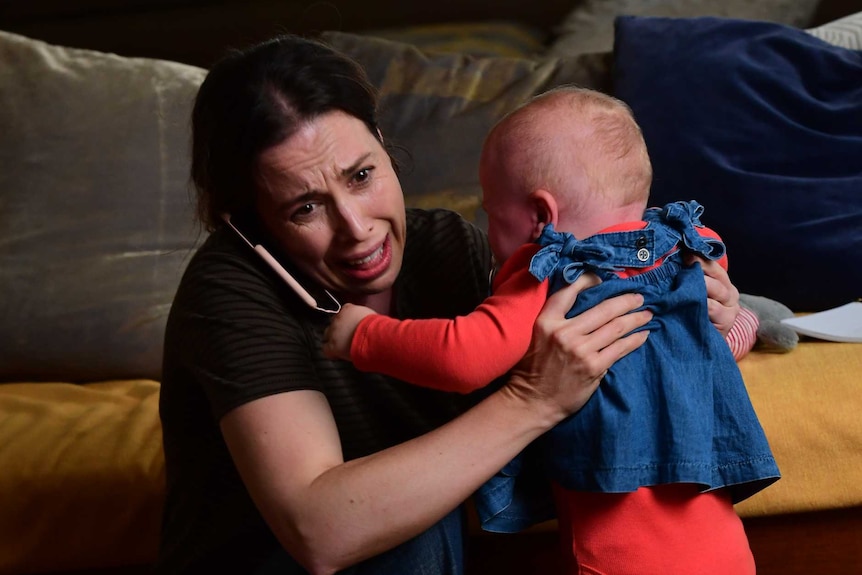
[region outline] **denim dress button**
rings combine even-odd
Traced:
[[[650,259],[650,254],[649,250],[645,248],[640,248],[637,252],[636,256],[639,261],[644,262]]]

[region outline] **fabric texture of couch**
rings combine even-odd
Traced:
[[[0,575],[12,575],[146,565],[156,552],[164,476],[157,406],[162,334],[172,296],[188,258],[205,235],[194,219],[188,180],[188,114],[205,69],[172,61],[129,57],[55,45],[12,33],[0,33],[0,383]],[[481,139],[497,119],[530,96],[559,84],[574,83],[614,93],[628,65],[679,41],[691,44],[662,63],[653,58],[641,81],[627,84],[619,95],[631,103],[656,151],[657,178],[684,153],[719,147],[721,143],[698,129],[693,151],[660,133],[647,103],[658,88],[681,91],[685,76],[675,61],[704,47],[710,36],[673,40],[665,35],[634,51],[579,47],[562,27],[547,42],[534,27],[490,17],[481,24],[378,30],[369,35],[330,30],[322,38],[359,60],[381,92],[383,134],[404,151],[399,156],[407,205],[448,207],[483,226],[477,168]],[[782,472],[782,480],[737,507],[749,526],[765,518],[815,518],[850,512],[846,529],[862,529],[862,345],[806,340],[787,354],[752,352],[739,365]],[[802,312],[822,307],[821,293],[845,299],[862,297],[857,278],[862,265],[859,191],[862,163],[858,155],[841,156],[837,164],[856,185],[856,197],[843,191],[849,202],[825,202],[829,190],[774,197],[768,202],[716,193],[703,200],[708,212],[736,212],[740,201],[752,201],[744,222],[768,223],[766,230],[789,224],[775,204],[794,203],[797,211],[845,224],[804,227],[812,244],[829,240],[833,230],[841,232],[846,251],[817,277],[824,291],[804,291],[804,283],[775,278],[769,267],[744,269],[754,287]],[[849,66],[862,66],[861,13],[811,29],[793,58],[807,60],[813,51],[830,51]],[[862,572],[862,549],[848,545],[829,550],[823,571],[797,560],[782,562],[781,553],[758,556],[762,574],[820,572],[838,575]],[[545,550],[556,545],[553,522],[507,539],[496,573],[547,573],[525,540],[539,541]],[[802,25],[776,1],[772,28],[797,40]],[[757,169],[742,173],[738,184],[757,187],[757,174],[781,175],[785,167],[758,156]],[[848,117],[862,118],[862,74],[856,80]],[[790,548],[805,549],[806,532],[779,532]],[[704,24],[699,11],[670,23],[683,30]],[[711,81],[732,83],[738,72],[716,65]],[[723,116],[722,101],[701,104],[700,114]],[[756,63],[763,48],[752,34],[746,56]],[[657,21],[635,16],[622,26],[648,28]],[[657,193],[683,193],[697,199],[706,186]],[[860,123],[843,123],[854,139],[862,138]],[[744,29],[754,24],[722,19],[713,22]],[[477,549],[494,536],[473,532]],[[778,107],[770,92],[758,92],[758,99]],[[800,152],[793,167],[817,161]],[[744,153],[761,153],[761,135]],[[822,78],[799,84],[816,92]],[[821,183],[827,177],[818,170],[807,184]],[[809,558],[823,567],[822,555],[812,550]],[[748,243],[730,249],[740,258]],[[793,4],[808,15],[810,3]],[[681,130],[696,120],[686,116]]]

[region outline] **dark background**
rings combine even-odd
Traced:
[[[0,0],[0,29],[61,45],[87,48],[130,56],[162,58],[207,67],[229,47],[240,47],[285,32],[312,34],[325,30],[357,31],[417,24],[487,20],[490,12],[498,20],[516,20],[540,27],[551,32],[577,4],[577,0],[389,0],[226,0],[218,1],[194,0]],[[822,0],[813,24],[819,24],[862,10],[862,0]]]

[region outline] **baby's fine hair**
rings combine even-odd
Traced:
[[[536,170],[537,176],[550,180],[554,189],[567,189],[562,182],[571,176],[573,170],[578,170],[589,183],[590,193],[602,195],[611,204],[647,203],[652,178],[652,168],[642,132],[629,106],[622,100],[595,90],[571,85],[564,85],[535,96],[514,110],[497,125],[519,134],[521,150],[534,150],[534,165],[545,167]],[[535,115],[530,112],[542,109],[568,115],[545,125],[534,124]],[[563,149],[554,143],[554,131],[572,129],[576,134],[566,141],[574,144]],[[537,186],[540,182],[529,182],[529,186]]]

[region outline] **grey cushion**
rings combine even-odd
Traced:
[[[0,380],[46,380],[76,381],[125,377],[159,377],[162,340],[167,311],[191,250],[203,235],[196,227],[188,184],[188,117],[204,69],[158,60],[124,58],[108,54],[54,46],[0,31]]]
[[[402,168],[400,178],[408,205],[423,207],[450,207],[470,219],[481,218],[477,211],[481,198],[478,176],[478,162],[482,144],[487,133],[497,120],[532,96],[562,84],[575,84],[607,91],[610,86],[611,53],[544,59],[514,58],[448,53],[426,53],[409,44],[338,32],[327,32],[323,37],[329,44],[356,59],[365,67],[371,80],[380,89],[381,127],[384,138],[408,151],[410,155],[398,155]]]
[[[558,36],[549,49],[550,55],[567,55],[611,50],[614,42],[614,18],[619,15],[654,16],[682,18],[711,16],[770,21],[800,27],[809,25],[820,0],[586,0],[577,4],[557,30]]]

